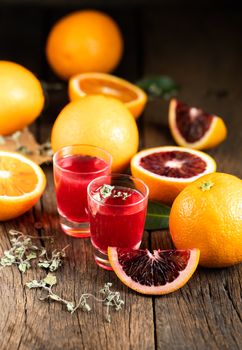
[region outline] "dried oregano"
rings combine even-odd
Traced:
[[[92,309],[90,304],[88,301],[92,299],[105,305],[106,305],[106,320],[111,323],[110,308],[114,308],[117,311],[123,308],[124,301],[120,297],[120,293],[111,291],[110,288],[112,285],[112,283],[106,283],[102,289],[98,291],[102,296],[102,298],[98,298],[92,294],[88,293],[84,293],[81,295],[77,304],[74,302],[64,299],[52,291],[52,287],[57,284],[57,280],[56,276],[51,273],[47,273],[49,274],[42,280],[36,281],[38,280],[33,280],[25,284],[30,289],[39,288],[45,291],[46,295],[40,298],[40,300],[46,300],[48,299],[54,301],[59,302],[65,305],[68,312],[72,314],[79,309],[83,311],[90,312]]]
[[[90,312],[92,308],[89,302],[91,299],[100,303],[106,306],[106,320],[111,323],[110,308],[113,308],[117,311],[121,309],[125,302],[120,297],[120,293],[109,290],[113,283],[106,283],[103,288],[99,290],[99,294],[103,297],[98,298],[94,295],[89,293],[85,293],[80,296],[78,303],[66,300],[53,292],[52,289],[57,283],[57,277],[52,272],[56,271],[63,263],[63,260],[66,256],[65,250],[69,247],[65,246],[61,251],[53,250],[49,256],[45,248],[33,244],[32,239],[36,237],[25,235],[21,232],[14,230],[10,230],[9,233],[12,237],[10,240],[12,247],[9,251],[4,251],[4,255],[0,260],[0,264],[2,268],[8,266],[17,265],[20,272],[24,273],[31,268],[31,262],[36,259],[38,268],[43,268],[49,271],[46,277],[41,280],[33,280],[25,284],[30,289],[40,288],[42,290],[47,294],[39,299],[42,300],[52,300],[66,305],[66,310],[72,314],[79,309],[88,312]],[[53,238],[51,237],[45,236],[44,238]]]
[[[4,255],[0,260],[0,265],[3,267],[14,265],[17,265],[19,270],[24,274],[31,266],[31,260],[37,260],[38,267],[44,268],[52,272],[57,270],[62,264],[65,256],[65,250],[68,246],[63,248],[61,251],[54,250],[49,257],[45,248],[36,246],[32,241],[33,238],[35,239],[39,237],[33,237],[34,236],[25,235],[21,232],[14,230],[10,230],[9,233],[12,237],[10,240],[12,246],[10,250],[4,251]],[[42,237],[45,238],[52,238],[50,237]]]

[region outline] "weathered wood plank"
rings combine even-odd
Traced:
[[[237,78],[242,72],[240,61],[242,56],[242,47],[238,42],[241,31],[240,15],[233,12],[228,14],[216,12],[201,13],[168,11],[162,14],[157,14],[153,12],[146,13],[145,27],[150,29],[146,32],[145,49],[145,74],[168,74],[181,84],[182,88],[179,97],[189,103],[203,107],[208,110],[224,117],[229,129],[228,139],[223,144],[209,152],[216,160],[218,164],[218,170],[232,173],[241,177],[242,173],[241,162],[237,159],[242,152],[242,141],[240,113],[242,107],[241,102],[241,86]],[[241,280],[242,265],[226,269],[218,270],[200,268],[186,286],[173,294],[154,299],[157,349],[240,349],[242,345]],[[174,144],[168,128],[168,103],[163,101],[153,101],[145,113],[145,147]],[[168,248],[170,239],[167,232],[154,232],[152,236],[152,248]],[[159,46],[156,38],[159,32]]]
[[[15,221],[0,225],[0,230],[3,238],[0,255],[9,243],[6,231],[13,227],[28,233],[34,234],[39,237],[38,242],[50,250],[54,248],[49,242],[40,238],[46,235],[53,235],[55,239],[54,247],[59,249],[69,244],[68,256],[65,264],[57,274],[59,283],[55,290],[65,298],[77,301],[81,293],[88,292],[95,294],[108,281],[113,282],[113,288],[120,292],[125,301],[125,308],[119,312],[112,312],[112,324],[105,322],[105,309],[99,305],[94,305],[94,311],[89,314],[80,311],[76,314],[70,315],[61,304],[38,301],[39,291],[24,290],[23,286],[27,281],[44,276],[43,272],[40,277],[39,270],[34,269],[22,277],[16,269],[7,269],[1,270],[4,282],[0,292],[0,302],[8,304],[4,298],[8,295],[8,303],[13,306],[6,305],[4,313],[0,320],[0,333],[4,335],[4,349],[72,349],[128,349],[154,349],[154,329],[152,300],[143,296],[139,296],[125,287],[112,272],[105,271],[96,266],[93,258],[91,245],[88,239],[79,240],[70,238],[61,232],[56,207],[52,174],[52,167],[44,166],[48,182],[47,188],[41,200],[31,212]],[[47,106],[35,125],[36,134],[38,141],[42,142],[49,138],[51,126],[59,111],[67,101],[66,92],[49,90]],[[124,63],[119,68],[119,75],[125,75],[125,71],[134,79],[137,75],[135,44],[136,32],[133,33],[132,15],[124,12],[117,16],[121,22],[127,21],[131,30],[127,46],[131,48],[124,57]],[[37,65],[41,77],[49,82],[59,81],[53,75],[45,63],[41,60]],[[43,50],[45,37],[54,16],[43,13],[45,31],[40,43]],[[34,222],[40,223],[39,228],[34,230]],[[143,243],[148,245],[146,236]],[[10,270],[12,275],[9,280]]]

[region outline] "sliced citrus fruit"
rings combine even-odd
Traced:
[[[216,164],[213,158],[202,152],[195,150],[182,147],[172,146],[164,146],[144,150],[136,154],[131,161],[131,171],[133,176],[142,179],[150,189],[149,199],[160,201],[169,204],[171,204],[177,195],[189,184],[205,174],[211,173],[216,171]]]
[[[120,280],[131,289],[143,294],[155,295],[168,294],[182,287],[191,278],[197,267],[199,260],[200,253],[199,249],[175,250],[154,250],[153,254],[148,250],[136,250],[113,247],[108,247],[108,255],[110,263],[114,271]]]
[[[147,95],[143,90],[136,86],[125,80],[109,74],[99,73],[83,73],[72,77],[69,82],[69,94],[70,100],[75,100],[86,95],[93,94],[100,94],[116,98],[122,101],[131,112],[135,118],[138,118],[142,112],[146,104],[147,100]]]
[[[46,184],[46,178],[41,168],[35,163],[24,156],[16,153],[0,151],[0,221],[3,221],[11,219],[23,214],[31,208],[38,200],[44,191]]]
[[[171,132],[174,138],[178,145],[188,147],[195,149],[208,149],[213,147],[219,144],[225,139],[227,134],[227,130],[224,121],[219,117],[205,112],[201,109],[195,107],[191,107],[173,98],[170,103],[169,112],[169,124]]]

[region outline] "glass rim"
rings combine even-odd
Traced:
[[[112,156],[109,152],[98,146],[96,146],[88,144],[75,144],[73,145],[65,146],[59,149],[54,153],[53,158],[53,162],[54,166],[63,172],[66,172],[72,174],[80,174],[84,175],[93,174],[97,174],[102,172],[112,166]],[[90,148],[99,150],[106,154],[109,158],[109,164],[105,167],[101,169],[96,171],[82,172],[74,171],[67,169],[62,168],[57,162],[57,158],[60,152],[66,149],[80,148],[78,147],[80,147],[88,147]]]
[[[90,192],[91,192],[90,188],[94,182],[103,178],[111,177],[112,178],[117,177],[117,178],[121,176],[129,179],[138,181],[140,183],[144,186],[145,190],[145,196],[142,192],[143,197],[138,201],[134,203],[127,204],[126,207],[131,207],[139,204],[148,199],[149,192],[149,188],[148,187],[144,182],[144,181],[136,177],[131,176],[133,175],[118,173],[113,173],[115,174],[103,175],[98,177],[94,179],[88,184],[87,189],[87,195],[95,202],[99,205],[103,206],[114,207],[121,207],[121,205],[115,204],[111,204],[103,203],[99,201],[94,198],[93,197]]]

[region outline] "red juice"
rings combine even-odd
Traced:
[[[79,222],[79,223],[88,221],[87,202],[87,187],[90,181],[99,176],[106,175],[110,172],[110,167],[108,163],[102,159],[98,157],[86,155],[71,155],[58,159],[54,172],[55,183],[58,208],[59,213],[63,216],[72,221]]]
[[[93,246],[106,254],[108,246],[134,248],[138,248],[141,242],[143,233],[146,214],[147,201],[144,201],[144,195],[135,189],[118,186],[106,186],[112,188],[111,193],[107,198],[103,197],[100,190],[100,187],[91,194],[91,199],[89,195],[89,214],[91,238]]]

